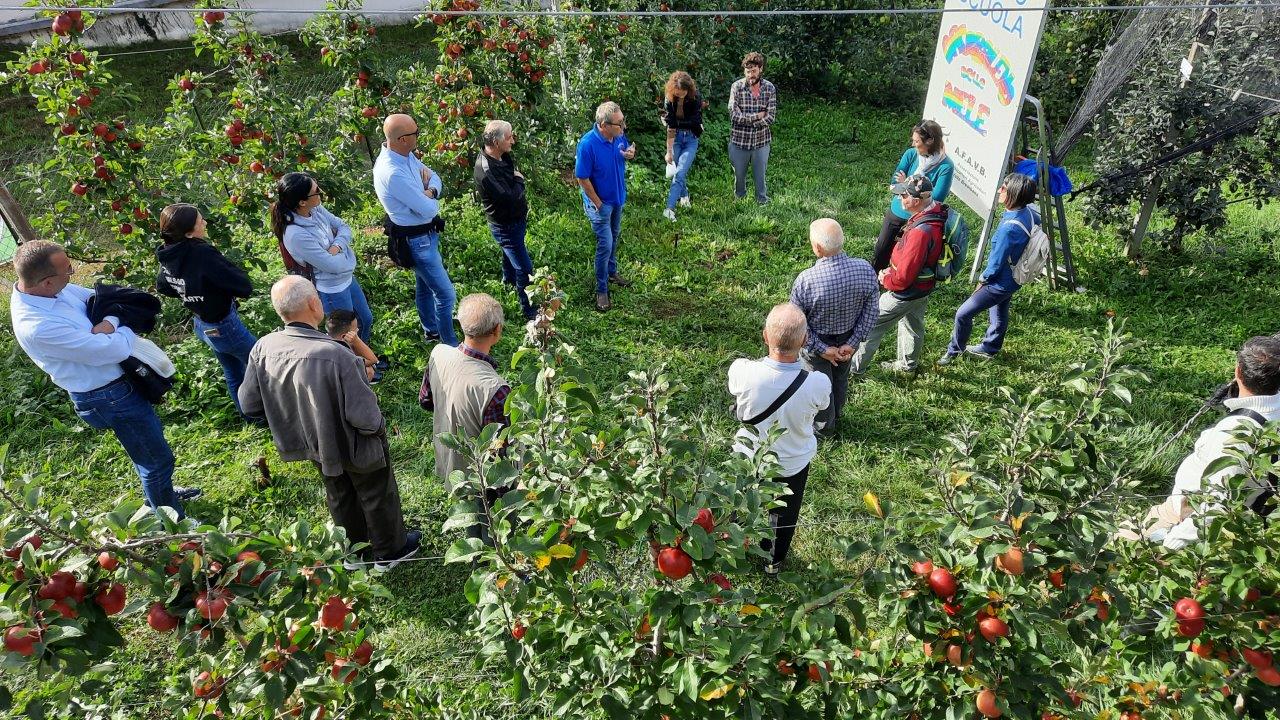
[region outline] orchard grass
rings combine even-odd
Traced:
[[[594,240],[565,168],[522,168],[531,177],[529,246],[536,265],[552,268],[571,300],[556,322],[605,393],[632,370],[665,363],[687,388],[679,403],[687,418],[704,428],[708,453],[726,453],[735,425],[729,414],[724,374],[733,358],[762,356],[761,325],[770,306],[786,300],[793,277],[813,262],[806,231],[814,217],[835,216],[845,228],[849,254],[867,257],[888,200],[886,181],[907,141],[912,115],[802,98],[784,99],[769,168],[769,206],[733,199],[724,119],[713,113],[690,178],[693,207],[679,209],[676,224],[663,219],[662,137],[637,135],[641,161],[631,165],[619,271],[635,285],[614,292],[611,312],[595,313],[592,268]],[[1042,384],[1055,394],[1057,377],[1089,347],[1086,336],[1114,314],[1146,345],[1125,361],[1150,373],[1152,384],[1135,390],[1133,439],[1149,453],[1194,412],[1208,393],[1230,376],[1235,350],[1249,336],[1280,331],[1280,290],[1269,271],[1280,257],[1265,228],[1277,226],[1277,208],[1254,209],[1242,204],[1232,208],[1232,223],[1223,238],[1191,245],[1185,255],[1167,255],[1152,247],[1141,266],[1122,259],[1119,239],[1090,232],[1069,205],[1072,239],[1084,292],[1051,291],[1042,283],[1023,289],[1013,300],[1009,338],[994,362],[962,359],[944,369],[932,366],[945,347],[954,311],[972,288],[963,278],[940,288],[930,301],[923,369],[915,375],[887,375],[874,362],[864,380],[853,382],[837,439],[823,444],[811,471],[801,522],[825,523],[864,515],[862,496],[867,490],[900,505],[920,505],[931,490],[928,457],[947,433],[967,423],[985,427],[999,385],[1023,394]],[[280,463],[266,430],[245,425],[235,415],[212,354],[191,335],[185,311],[170,303],[161,331],[185,381],[159,409],[179,463],[174,482],[206,491],[187,510],[210,521],[226,512],[272,526],[302,517],[327,522],[322,485],[310,463]],[[451,504],[432,472],[431,418],[415,401],[429,349],[422,343],[413,302],[413,275],[386,265],[382,236],[371,230],[379,211],[372,207],[347,220],[356,228],[362,283],[375,311],[374,347],[394,364],[377,390],[386,418],[407,523],[425,531],[423,557],[440,557],[454,538],[440,534]],[[9,329],[6,292],[0,335],[0,379],[11,473],[49,471],[48,493],[90,513],[122,494],[139,493],[137,478],[118,442],[78,421],[67,398],[20,352]],[[501,692],[501,675],[476,672],[457,624],[470,620],[462,590],[469,568],[429,560],[406,564],[381,579],[393,594],[373,618],[375,643],[396,657],[408,677],[439,687],[447,704],[498,716],[522,713]],[[500,281],[500,254],[466,188],[446,188],[444,254],[459,295],[485,291],[500,299],[512,324],[494,353],[505,368],[522,337],[517,299]],[[134,689],[130,701],[147,702],[182,668],[170,661],[169,640],[145,629],[139,615],[132,620],[116,678]],[[834,537],[857,537],[861,522],[799,529],[788,569],[821,559],[839,563]],[[1134,469],[1152,494],[1166,489],[1174,465],[1193,439],[1195,430],[1160,458],[1135,458]],[[241,308],[247,324],[260,336],[279,326],[266,297],[273,275],[257,275],[257,294]],[[274,239],[256,238],[256,251],[278,269]],[[272,483],[262,487],[254,462],[261,454],[270,463]],[[894,338],[887,338],[876,361],[893,359]],[[12,676],[24,693],[49,691]],[[981,221],[969,214],[975,237]]]

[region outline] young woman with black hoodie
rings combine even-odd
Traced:
[[[157,279],[157,290],[162,294],[181,299],[184,306],[193,313],[194,329],[197,336],[212,349],[222,368],[229,393],[239,412],[238,390],[243,381],[250,352],[257,339],[244,325],[236,311],[236,298],[249,298],[253,289],[248,273],[225,258],[220,251],[207,241],[206,222],[194,205],[181,203],[167,206],[160,214],[160,228],[164,244],[156,250],[160,268]]]

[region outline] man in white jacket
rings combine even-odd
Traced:
[[[769,515],[776,534],[769,548],[773,557],[765,572],[776,575],[787,555],[797,524],[810,464],[817,451],[815,424],[818,414],[830,403],[831,381],[824,373],[807,371],[799,355],[807,337],[808,327],[803,311],[793,304],[785,303],[774,307],[768,315],[763,333],[769,356],[759,360],[737,359],[728,371],[728,390],[736,398],[735,414],[745,425],[737,432],[734,450],[750,456],[776,426],[785,430],[769,448],[777,455],[781,476],[775,479],[789,488],[792,493],[784,498],[785,506]]]
[[[1280,336],[1258,336],[1247,341],[1238,353],[1235,377],[1239,395],[1224,402],[1230,414],[1200,435],[1192,451],[1178,467],[1170,497],[1162,504],[1152,507],[1146,517],[1141,537],[1152,542],[1158,542],[1168,549],[1175,550],[1196,542],[1199,530],[1226,498],[1228,480],[1246,471],[1238,464],[1217,471],[1206,477],[1205,473],[1216,460],[1227,456],[1227,448],[1241,445],[1239,434],[1255,430],[1258,426],[1278,422],[1280,416]],[[1259,483],[1249,482],[1238,500],[1261,514],[1267,514],[1274,506],[1275,487],[1271,485],[1274,478]],[[1136,539],[1136,533],[1121,533],[1122,537]]]

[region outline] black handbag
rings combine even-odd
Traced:
[[[388,216],[384,214],[383,221],[383,231],[387,239],[387,254],[395,266],[411,270],[415,265],[409,244],[409,238],[416,237],[432,232],[442,233],[445,228],[444,219],[438,215],[429,223],[413,226],[402,226],[392,222]]]
[[[173,377],[165,377],[161,375],[148,365],[135,357],[129,357],[121,362],[120,366],[124,371],[124,377],[134,390],[152,404],[162,403],[165,395],[175,384]]]

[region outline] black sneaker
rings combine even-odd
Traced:
[[[382,380],[384,376],[384,372],[378,369],[375,363],[373,377],[369,381],[369,385],[374,385],[379,384]]]
[[[390,367],[389,361],[384,358],[380,358],[377,362],[375,362],[373,367],[380,373],[385,373]]]
[[[177,499],[183,502],[196,499],[202,495],[202,490],[194,487],[190,487],[174,486],[173,491]]]
[[[382,558],[375,563],[374,568],[375,572],[385,572],[392,569],[401,562],[414,556],[420,550],[422,534],[421,531],[414,530],[406,533],[406,543],[404,547],[392,557]]]
[[[436,332],[432,332],[424,331],[424,338],[427,343],[439,342],[441,338],[440,334]]]

